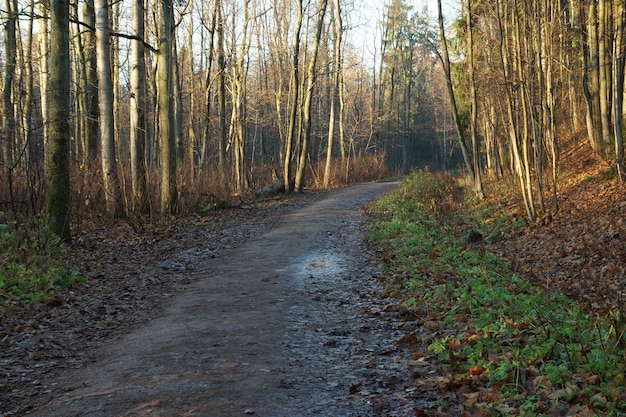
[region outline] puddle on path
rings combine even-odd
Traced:
[[[312,253],[306,256],[298,263],[295,273],[295,278],[302,280],[312,278],[324,278],[337,277],[343,274],[345,269],[346,259],[344,255],[326,251],[327,252],[318,252]]]

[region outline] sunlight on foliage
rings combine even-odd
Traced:
[[[417,300],[415,308],[427,313],[426,322],[437,321],[439,331],[429,343],[429,350],[453,376],[448,384],[451,390],[466,385],[484,394],[460,396],[467,409],[506,410],[506,415],[573,415],[580,410],[590,410],[601,415],[622,415],[626,410],[626,392],[623,387],[626,370],[626,321],[619,311],[606,318],[593,317],[584,313],[578,305],[561,295],[551,296],[521,277],[513,275],[500,259],[489,252],[489,236],[499,236],[522,227],[518,221],[495,216],[496,211],[485,201],[462,202],[453,176],[419,171],[409,176],[399,188],[368,206],[372,217],[369,227],[369,240],[384,249],[388,284],[392,293],[403,300]],[[469,229],[486,238],[470,243],[466,237]]]
[[[55,288],[62,287],[70,287],[85,280],[61,260],[59,256],[61,252],[58,239],[50,234],[42,221],[34,219],[25,224],[17,225],[13,223],[6,222],[0,212],[0,306],[17,300],[40,300],[54,293]]]

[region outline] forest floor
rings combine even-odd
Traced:
[[[401,310],[391,307],[396,301],[384,298],[374,254],[360,242],[361,205],[390,185],[382,184],[273,200],[247,207],[214,211],[157,225],[110,224],[98,227],[80,226],[72,252],[88,282],[41,303],[18,304],[0,312],[0,416],[230,416],[252,414],[260,416],[314,415],[339,416],[412,416],[435,406],[414,387],[404,365],[412,358],[403,339]],[[537,223],[492,245],[493,250],[503,255],[515,271],[550,291],[568,294],[594,315],[623,307],[626,224],[626,192],[606,163],[597,161],[582,147],[563,152],[571,171],[563,172],[559,190],[559,211],[543,213]],[[525,216],[514,193],[498,196],[502,210],[513,210],[521,217]],[[434,372],[443,372],[424,362]]]
[[[557,191],[559,210],[555,212],[553,198],[546,197],[546,211],[542,212],[538,221],[523,230],[507,236],[490,248],[495,252],[502,255],[509,263],[515,272],[551,292],[565,295],[579,302],[584,310],[592,314],[605,315],[611,311],[626,311],[626,244],[626,188],[616,176],[614,166],[593,156],[586,143],[568,144],[561,155],[563,170],[560,174]],[[524,215],[520,198],[509,195],[501,198],[502,210],[512,210],[514,204],[520,217]]]

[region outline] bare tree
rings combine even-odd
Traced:
[[[345,159],[345,151],[343,145],[343,97],[341,93],[342,89],[342,75],[343,71],[342,62],[342,51],[343,29],[340,0],[333,0],[333,26],[335,39],[333,45],[333,81],[331,85],[329,122],[326,161],[324,175],[324,186],[328,188],[330,181],[330,176],[332,157],[332,152],[335,133],[336,105],[339,104],[339,122],[340,148],[342,159],[342,163]]]
[[[130,41],[131,55],[131,76],[130,81],[131,85],[130,104],[130,142],[131,164],[131,174],[134,210],[145,214],[149,209],[149,201],[148,197],[145,152],[146,132],[146,76],[145,49],[143,43],[145,31],[144,25],[145,9],[145,0],[133,0],[132,9],[132,34],[138,38]]]
[[[474,45],[472,17],[472,0],[466,0],[466,15],[467,45],[466,49],[468,58],[469,77],[470,113],[470,119],[469,124],[472,147],[472,164],[474,176],[472,180],[474,191],[479,197],[483,198],[484,196],[480,165],[480,153],[478,141],[477,127],[478,99],[476,89],[476,83],[474,71],[475,64],[474,59]]]
[[[320,0],[318,9],[316,15],[317,18],[316,31],[314,35],[312,49],[307,71],[307,83],[301,112],[302,116],[302,138],[298,163],[295,180],[295,191],[300,193],[304,189],[306,165],[309,150],[308,147],[311,134],[311,115],[311,106],[316,78],[316,66],[325,14],[329,0]]]
[[[468,174],[474,186],[476,178],[474,166],[467,147],[456,101],[452,79],[452,74],[448,48],[443,15],[441,0],[437,0],[439,29],[441,41],[442,52],[438,55],[443,67],[446,78],[446,85],[449,99],[451,104],[453,117],[456,129],[458,143],[460,147]]]
[[[111,69],[110,31],[109,22],[110,18],[108,0],[96,0],[96,44],[99,93],[99,109],[100,135],[102,151],[101,159],[102,165],[102,171],[107,212],[115,218],[122,216],[124,211],[118,174],[115,140],[114,104],[113,84]]]
[[[62,0],[50,0],[50,51],[56,59],[50,61],[50,72],[48,80],[49,105],[48,112],[48,133],[49,137],[48,158],[49,165],[46,209],[48,218],[48,226],[52,233],[66,241],[70,240],[70,121],[70,85],[69,2]]]
[[[292,192],[291,179],[291,160],[293,153],[293,146],[295,141],[297,121],[297,113],[299,98],[300,75],[299,70],[300,64],[299,60],[300,56],[301,34],[303,19],[303,0],[298,0],[296,24],[294,33],[292,58],[292,65],[290,77],[290,98],[291,104],[289,112],[289,125],[285,141],[284,164],[284,172],[285,192],[288,193]]]
[[[13,95],[13,81],[15,77],[16,67],[17,41],[17,0],[5,0],[5,5],[7,17],[7,21],[4,25],[4,39],[5,65],[2,83],[2,105],[0,109],[0,121],[2,125],[1,129],[2,135],[2,147],[0,148],[1,156],[7,166],[13,164],[13,149],[15,145],[16,132],[15,113]]]
[[[174,29],[173,4],[172,0],[160,0],[159,29],[159,35],[158,51],[156,56],[157,60],[156,80],[158,108],[158,130],[160,150],[161,210],[162,214],[171,214],[178,211],[178,193],[176,183],[176,136],[175,132],[173,83],[172,40]]]

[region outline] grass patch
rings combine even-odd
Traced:
[[[618,416],[626,413],[626,392],[624,388],[626,369],[626,319],[620,311],[608,317],[593,317],[586,314],[573,302],[564,296],[550,296],[524,279],[511,273],[503,262],[489,251],[489,238],[523,227],[520,221],[511,219],[488,201],[462,201],[462,193],[453,176],[420,171],[412,174],[395,190],[370,205],[369,241],[382,248],[386,262],[386,284],[408,306],[414,305],[426,314],[425,321],[437,323],[436,334],[427,347],[450,376],[444,389],[455,390],[465,386],[473,393],[456,397],[465,411],[474,413],[479,409],[491,415],[588,415]],[[469,230],[485,238],[478,243],[470,243],[467,237]]]
[[[43,221],[36,219],[32,219],[18,227],[14,222],[3,221],[3,217],[0,212],[0,306],[7,305],[12,302],[28,300],[40,301],[53,294],[58,287],[71,287],[78,282],[84,282],[83,278],[61,259],[61,247],[58,239],[48,232]]]

